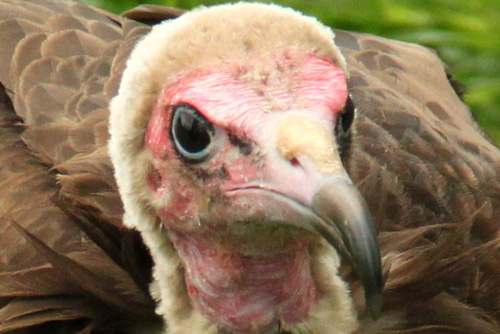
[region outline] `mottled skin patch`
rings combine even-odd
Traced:
[[[244,138],[240,138],[235,135],[228,133],[228,138],[231,144],[234,146],[238,147],[242,155],[247,156],[251,154],[252,152],[252,146],[255,145],[251,143],[248,139]]]

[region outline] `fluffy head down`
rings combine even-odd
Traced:
[[[111,136],[109,145],[116,176],[126,213],[124,219],[126,225],[141,230],[153,228],[151,212],[147,214],[148,190],[143,181],[146,174],[145,165],[139,162],[144,159],[144,136],[153,107],[166,83],[171,82],[175,78],[200,68],[209,68],[211,64],[237,59],[243,59],[252,52],[260,52],[268,54],[276,54],[283,50],[292,50],[299,48],[330,60],[345,71],[345,60],[333,42],[333,32],[313,18],[305,16],[291,9],[273,5],[266,5],[251,3],[239,3],[234,5],[222,5],[208,8],[202,7],[189,12],[177,19],[157,25],[137,46],[132,53],[123,76],[118,95],[111,102],[110,130]]]

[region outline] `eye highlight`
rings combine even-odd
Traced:
[[[201,162],[207,158],[213,150],[211,149],[214,144],[214,137],[216,133],[213,125],[195,108],[187,104],[182,104],[174,106],[172,119],[171,134],[176,149],[181,156],[191,162]]]

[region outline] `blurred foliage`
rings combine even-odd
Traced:
[[[442,59],[448,64],[455,78],[465,84],[467,91],[465,98],[479,121],[496,142],[500,144],[500,1],[495,0],[286,0],[278,0],[277,3],[298,9],[303,12],[317,17],[326,24],[336,28],[369,33],[400,40],[421,44],[437,50]],[[118,13],[136,6],[145,1],[135,0],[83,0],[89,4]],[[148,3],[191,9],[201,4],[210,5],[229,1],[205,0],[149,0]]]

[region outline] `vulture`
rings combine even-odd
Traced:
[[[72,0],[0,0],[0,333],[229,334],[500,334],[500,152],[476,122],[461,96],[461,90],[435,52],[423,47],[364,34],[331,29],[311,17],[277,5],[241,2],[185,11],[147,5],[117,16]]]

